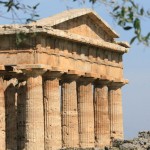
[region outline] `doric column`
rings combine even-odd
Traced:
[[[25,129],[26,115],[25,117],[26,111],[25,107],[26,105],[26,89],[27,91],[26,85],[26,81],[22,82],[20,82],[18,86],[17,93],[17,148],[20,150],[24,149],[25,147]]]
[[[123,121],[122,104],[121,88],[122,84],[121,86],[118,84],[112,83],[109,87],[109,108],[110,124],[110,132],[112,141],[114,139],[123,139]]]
[[[3,150],[4,149],[5,150],[6,148],[6,140],[5,142],[6,139],[6,135],[5,137],[6,132],[5,125],[5,104],[4,91],[3,84],[3,80],[0,76],[0,149]]]
[[[79,147],[79,141],[78,124],[77,99],[76,82],[77,76],[75,75],[64,75],[62,79],[62,137],[63,147],[65,148],[72,148]]]
[[[44,121],[43,102],[43,97],[42,80],[42,76],[43,71],[38,69],[34,71],[32,69],[31,72],[27,72],[27,91],[26,104],[25,108],[26,110],[26,114],[25,131],[25,135],[26,133],[25,140],[25,150],[44,150]]]
[[[54,150],[61,149],[62,144],[61,129],[61,124],[60,103],[60,95],[59,82],[59,78],[61,75],[61,73],[59,72],[49,72],[44,75],[44,114],[45,134],[45,150]]]
[[[6,80],[5,95],[5,108],[6,112],[5,110],[6,116],[6,149],[10,149],[17,150],[17,103],[16,92],[16,88],[17,80],[14,78],[11,79],[7,81]]]
[[[94,126],[95,132],[95,146],[100,148],[104,148],[105,146],[109,146],[110,144],[110,123],[108,109],[108,92],[107,81],[97,81],[96,83],[95,81],[94,96],[94,122],[95,128]]]
[[[81,148],[90,148],[94,147],[94,117],[93,100],[93,91],[92,80],[91,80],[88,78],[81,78],[78,83],[78,110],[79,116],[78,114],[79,120],[79,143]]]

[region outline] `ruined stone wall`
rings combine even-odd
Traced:
[[[141,131],[143,132],[139,132],[137,137],[134,138],[129,140],[116,140],[113,142],[113,146],[110,148],[107,149],[110,150],[150,150],[150,131]]]

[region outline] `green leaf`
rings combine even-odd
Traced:
[[[134,27],[128,26],[127,26],[123,28],[125,29],[123,30],[129,30],[133,28]]]
[[[132,21],[133,20],[129,18],[125,20],[127,21],[125,22],[127,22],[131,23]]]
[[[0,4],[6,4],[7,2],[0,1]]]
[[[119,9],[121,7],[119,6],[116,7],[112,10],[115,11]]]
[[[150,11],[147,11],[147,14],[150,15]]]
[[[135,40],[137,37],[138,36],[136,36],[132,38],[130,42],[131,45]]]
[[[140,10],[140,14],[143,15],[144,13],[144,9],[142,7]]]
[[[14,5],[16,6],[13,6],[17,9],[20,9],[19,4],[18,2],[17,4]]]
[[[39,15],[37,14],[35,14],[34,17],[39,17]]]
[[[122,7],[121,14],[122,17],[126,16],[125,15],[125,7]]]
[[[134,27],[135,29],[139,29],[140,27],[140,21],[137,17],[134,22]]]
[[[30,18],[26,19],[27,24],[28,23],[33,22],[35,22],[35,20],[31,18]]]
[[[28,8],[31,9],[31,6],[27,5]]]
[[[149,40],[150,38],[150,33],[148,33],[146,37],[145,36],[146,40]]]
[[[36,4],[34,7],[33,5],[33,9],[37,9],[37,7],[38,7],[40,3]]]
[[[88,1],[92,3],[92,4],[96,3],[97,0],[90,0]]]
[[[131,0],[130,1],[133,6],[133,7],[137,8],[137,5],[133,2],[135,1]]]
[[[134,17],[133,12],[130,12],[129,16],[132,21],[133,21],[133,15]]]
[[[5,5],[7,8],[7,12],[9,12],[11,8],[15,5],[13,1],[14,0],[12,0],[8,1]]]
[[[121,19],[118,23],[118,25],[122,25],[122,21]]]

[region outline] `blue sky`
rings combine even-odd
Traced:
[[[125,53],[123,58],[124,62],[124,77],[129,80],[129,84],[123,87],[123,104],[124,120],[124,124],[125,138],[128,139],[135,137],[137,135],[138,131],[149,130],[150,130],[150,47],[145,47],[136,43],[131,46],[131,47],[130,51],[126,54]],[[50,16],[61,12],[67,9],[67,7],[78,8],[86,7],[91,8],[91,5],[88,3],[82,5],[78,3],[72,3],[72,0],[33,0],[35,1],[27,0],[22,0],[22,2],[25,2],[29,4],[36,4],[37,2],[41,2],[40,3],[38,10],[39,15],[40,13],[40,18],[42,18]],[[133,35],[132,31],[124,31],[119,27],[117,26],[115,22],[108,13],[106,9],[99,5],[95,5],[94,9],[102,18],[108,22],[111,27],[115,29],[119,34],[121,38],[117,40],[128,41],[129,43],[129,40]],[[146,19],[143,19],[142,25],[145,33],[149,31],[150,31],[150,20]],[[146,0],[134,0],[137,2],[141,4],[145,8],[149,9],[150,3],[150,1]],[[11,23],[11,20],[4,19],[0,17],[0,24],[7,24]],[[1,7],[0,9],[0,14],[5,11]],[[24,14],[20,14],[23,16],[24,18]]]

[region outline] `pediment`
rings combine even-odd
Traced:
[[[51,17],[46,18],[39,20],[35,23],[36,25],[47,26],[51,26],[52,28],[70,32],[71,33],[72,33],[84,36],[91,38],[101,39],[106,41],[111,42],[113,39],[118,37],[118,35],[108,24],[93,11],[90,9],[75,9],[67,11],[58,14]]]
[[[54,29],[59,29],[65,31],[87,37],[94,39],[93,38],[102,40],[110,42],[113,40],[113,37],[107,33],[106,32],[106,31],[95,22],[87,15],[83,15],[85,16],[82,16],[69,20],[53,26]]]

